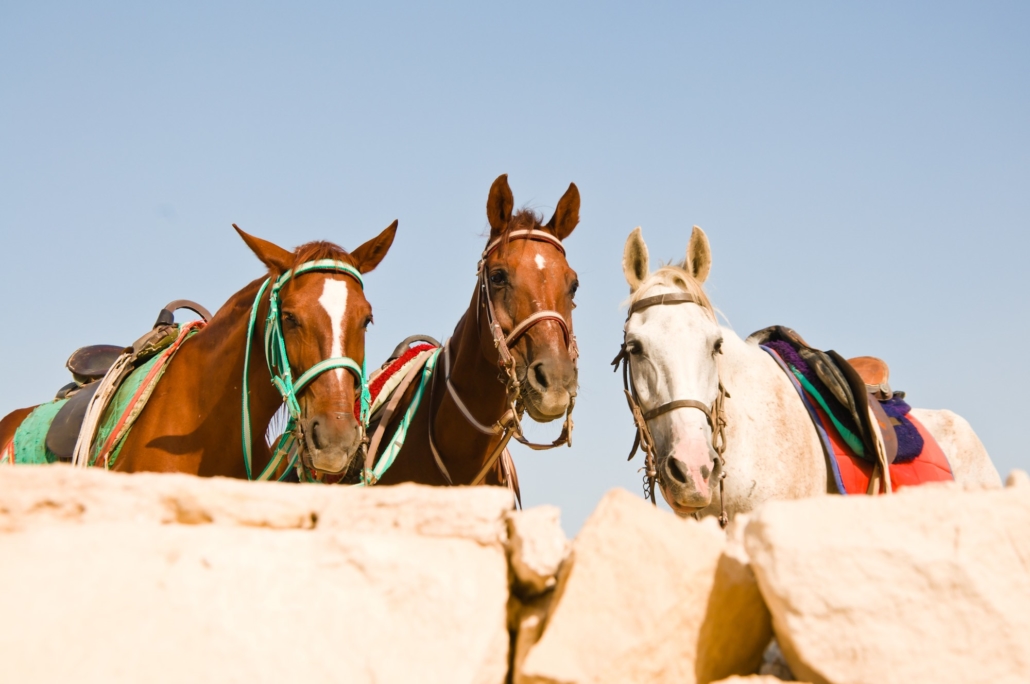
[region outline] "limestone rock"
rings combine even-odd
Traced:
[[[125,475],[56,467],[0,467],[0,612],[6,624],[0,644],[0,677],[3,681],[62,682],[466,682],[470,684],[504,683],[508,667],[506,519],[512,496],[500,488],[449,489],[409,486],[365,489],[244,482],[164,475]]]
[[[1030,506],[1030,496],[1022,486],[999,490],[964,491],[954,488],[908,488],[904,496],[832,497],[789,502],[769,502],[759,510],[746,530],[746,545],[763,593],[773,615],[777,638],[794,675],[808,682],[842,684],[912,682],[1026,682],[1030,673]]]
[[[781,684],[783,680],[771,675],[755,675],[741,676],[735,675],[712,684]]]
[[[534,508],[509,514],[508,527],[511,566],[515,576],[517,587],[528,596],[540,594],[555,585],[555,577],[562,562],[568,554],[570,545],[560,524],[560,509],[553,506],[539,506]]]
[[[1005,483],[1005,487],[1030,487],[1030,476],[1026,471],[1019,469],[1014,469],[1008,476]]]
[[[538,642],[527,649],[522,642],[516,648],[517,653],[528,651],[524,661],[516,665],[516,683],[639,682],[707,682],[735,673],[755,672],[770,636],[769,618],[749,568],[737,557],[724,553],[725,537],[714,520],[681,520],[620,489],[607,494],[574,541],[571,555],[561,567],[551,609]]]

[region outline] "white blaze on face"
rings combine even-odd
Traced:
[[[539,254],[534,256],[534,260],[539,270],[544,270],[546,263],[545,259]]]
[[[330,353],[331,357],[343,357],[343,325],[347,306],[348,290],[346,281],[327,278],[324,282],[323,292],[318,301],[328,315],[331,323],[332,346]],[[343,380],[344,369],[338,368],[335,373],[338,380]]]

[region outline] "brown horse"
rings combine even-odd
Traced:
[[[335,244],[319,241],[306,244],[292,252],[235,228],[270,272],[233,295],[204,327],[187,339],[176,353],[122,445],[111,469],[128,472],[145,471],[185,472],[205,476],[251,477],[243,455],[245,438],[241,423],[248,420],[252,434],[252,472],[260,472],[272,455],[262,436],[284,398],[272,382],[263,330],[273,290],[263,284],[284,280],[278,299],[280,328],[292,377],[299,378],[325,360],[351,359],[360,371],[364,360],[365,329],[372,319],[371,307],[365,297],[359,276],[376,268],[393,243],[397,221],[349,254]],[[358,391],[364,381],[351,367],[338,363],[311,380],[295,394],[304,464],[326,473],[346,471],[364,438],[364,426],[354,414]],[[0,453],[9,447],[15,431],[30,410],[19,409],[0,421]],[[247,333],[253,309],[257,323],[255,334]],[[247,390],[249,416],[244,415],[243,389]],[[249,339],[249,369],[243,377]]]
[[[513,197],[505,174],[494,181],[487,202],[487,214],[491,230],[480,266],[480,276],[469,307],[435,361],[435,369],[412,420],[404,445],[378,482],[388,484],[410,481],[428,484],[503,484],[503,472],[498,460],[506,442],[505,426],[510,428],[524,409],[537,422],[548,422],[566,416],[565,428],[556,444],[568,440],[571,410],[577,390],[576,347],[572,331],[573,298],[578,287],[577,275],[568,264],[561,241],[568,237],[579,222],[579,190],[571,183],[547,225],[530,210],[513,211]],[[393,435],[401,414],[416,391],[416,382],[408,388],[384,435]]]

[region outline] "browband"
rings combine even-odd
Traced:
[[[698,298],[691,294],[686,292],[674,292],[643,298],[633,303],[628,312],[627,317],[638,311],[648,308],[655,305],[685,303],[703,304]]]
[[[544,231],[533,229],[527,229],[523,230],[517,230],[502,236],[490,242],[484,250],[481,258],[485,260],[504,240],[523,239],[548,242],[552,244],[561,252],[563,256],[566,254],[564,247],[559,239]]]

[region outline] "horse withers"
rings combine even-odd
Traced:
[[[625,359],[627,390],[642,440],[650,440],[654,458],[651,473],[669,506],[680,515],[719,515],[723,506],[727,515],[749,511],[765,500],[776,498],[803,498],[837,491],[817,428],[787,374],[756,342],[743,340],[730,329],[719,325],[703,286],[711,268],[711,251],[706,234],[694,226],[683,263],[650,271],[648,251],[639,227],[630,233],[624,249],[623,269],[631,294],[622,352],[617,360]],[[911,409],[942,450],[957,481],[999,487],[1001,480],[979,439],[965,420],[948,410]]]
[[[139,416],[111,453],[93,453],[94,464],[121,471],[159,471],[265,479],[285,472],[285,465],[270,469],[271,450],[261,436],[284,401],[290,405],[303,466],[329,473],[345,473],[358,459],[353,458],[365,440],[360,407],[366,382],[363,371],[365,329],[372,319],[372,309],[364,293],[360,275],[370,272],[382,261],[394,239],[397,221],[350,253],[327,241],[310,242],[290,251],[235,228],[269,272],[232,296],[205,325],[186,339],[172,356]],[[0,447],[16,461],[16,430],[30,411],[20,409],[1,421]],[[107,416],[104,421],[118,420],[119,416]]]
[[[579,284],[575,271],[568,264],[563,243],[578,225],[580,200],[578,188],[571,183],[548,222],[530,210],[515,210],[513,196],[505,174],[492,183],[486,206],[490,232],[477,272],[477,280],[468,309],[456,325],[452,336],[427,362],[421,382],[413,382],[403,393],[392,416],[384,419],[381,445],[386,448],[370,452],[370,465],[375,462],[378,482],[387,484],[410,481],[428,484],[507,484],[517,491],[514,466],[505,447],[511,436],[526,444],[519,422],[524,412],[539,423],[564,419],[561,435],[551,444],[530,446],[545,448],[567,443],[571,429],[571,414],[578,386],[577,350],[572,328],[573,299]]]

